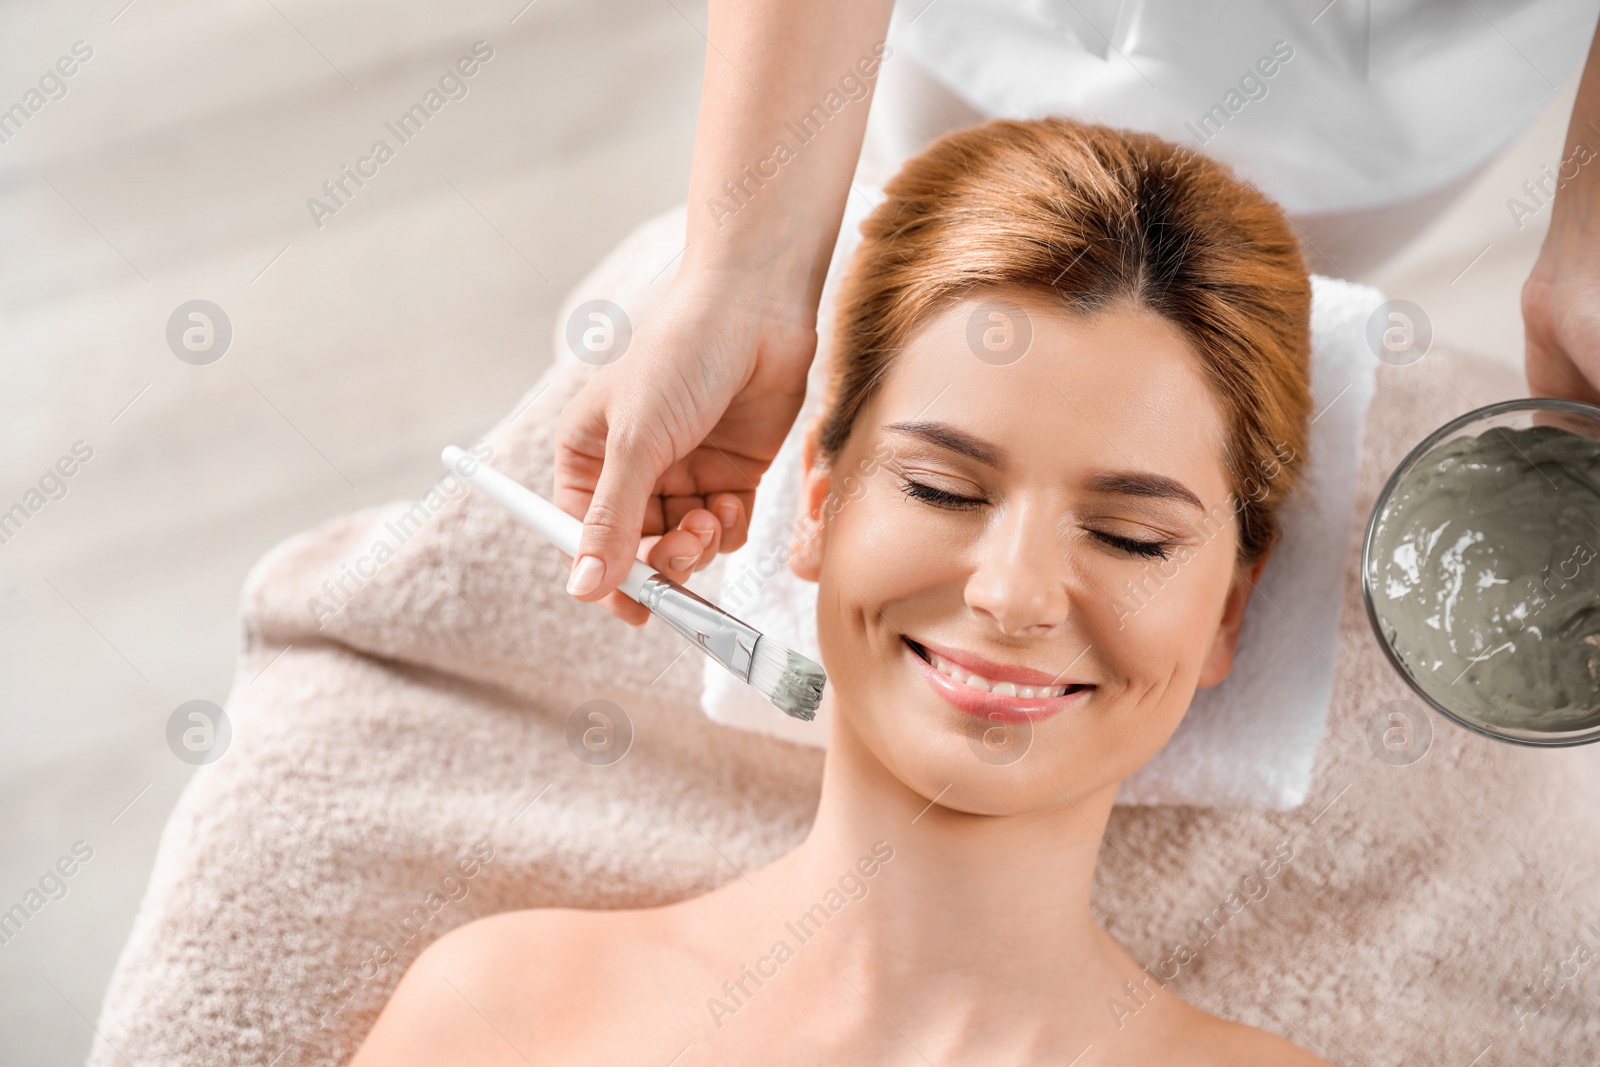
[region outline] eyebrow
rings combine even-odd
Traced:
[[[1187,504],[1197,509],[1204,510],[1204,506],[1198,497],[1182,484],[1171,478],[1146,472],[1128,471],[1098,473],[1091,477],[1088,483],[1091,489],[1102,493],[1174,500]]]
[[[1004,471],[1008,463],[1007,453],[1000,447],[946,423],[927,421],[886,423],[884,429],[913,436],[929,443],[975,460],[998,471]],[[1159,499],[1171,499],[1204,511],[1204,505],[1197,495],[1175,479],[1144,471],[1113,471],[1096,473],[1088,479],[1088,487],[1093,491],[1107,494]]]
[[[1004,471],[1008,464],[1007,453],[1000,447],[945,423],[929,421],[887,423],[885,429],[911,435],[935,445],[968,457],[997,470]]]

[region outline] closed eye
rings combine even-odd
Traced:
[[[1127,553],[1141,557],[1166,559],[1171,545],[1163,541],[1147,541],[1119,536],[1099,531],[1090,531],[1092,536],[1104,543]]]
[[[902,477],[901,482],[902,491],[910,498],[939,507],[955,510],[969,510],[980,507],[986,503],[984,499],[965,497]]]
[[[981,498],[966,497],[902,477],[901,482],[902,491],[910,498],[938,507],[954,510],[970,510],[984,506],[988,502]],[[1100,531],[1088,531],[1094,538],[1107,545],[1130,555],[1153,559],[1157,558],[1166,560],[1172,545],[1165,541],[1148,541],[1125,537]]]

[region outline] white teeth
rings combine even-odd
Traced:
[[[992,682],[980,675],[969,672],[929,650],[925,650],[929,661],[938,672],[969,687],[998,695],[1032,699],[1039,698],[1055,698],[1065,695],[1068,686],[1021,686],[1008,681]]]

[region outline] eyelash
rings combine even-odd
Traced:
[[[984,500],[959,496],[925,484],[902,478],[900,487],[907,497],[927,504],[952,510],[970,510],[983,506]],[[1151,559],[1167,559],[1171,546],[1170,542],[1160,541],[1151,542],[1110,534],[1100,531],[1089,531],[1092,536],[1104,543],[1134,556]]]
[[[1169,542],[1148,542],[1130,538],[1125,538],[1091,530],[1092,535],[1098,539],[1133,555],[1145,558],[1167,560],[1171,546]]]
[[[970,510],[983,505],[986,501],[979,499],[969,498],[950,493],[925,484],[902,478],[902,489],[909,498],[953,510]]]

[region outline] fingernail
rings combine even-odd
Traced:
[[[604,573],[604,562],[593,555],[584,555],[578,559],[572,570],[566,587],[569,594],[576,596],[586,595],[597,588]]]
[[[730,501],[724,501],[718,507],[716,513],[720,522],[724,529],[732,529],[738,517],[738,509],[736,504]]]
[[[670,568],[676,571],[686,570],[694,564],[698,559],[698,555],[686,555],[673,558],[669,560],[669,564]]]

